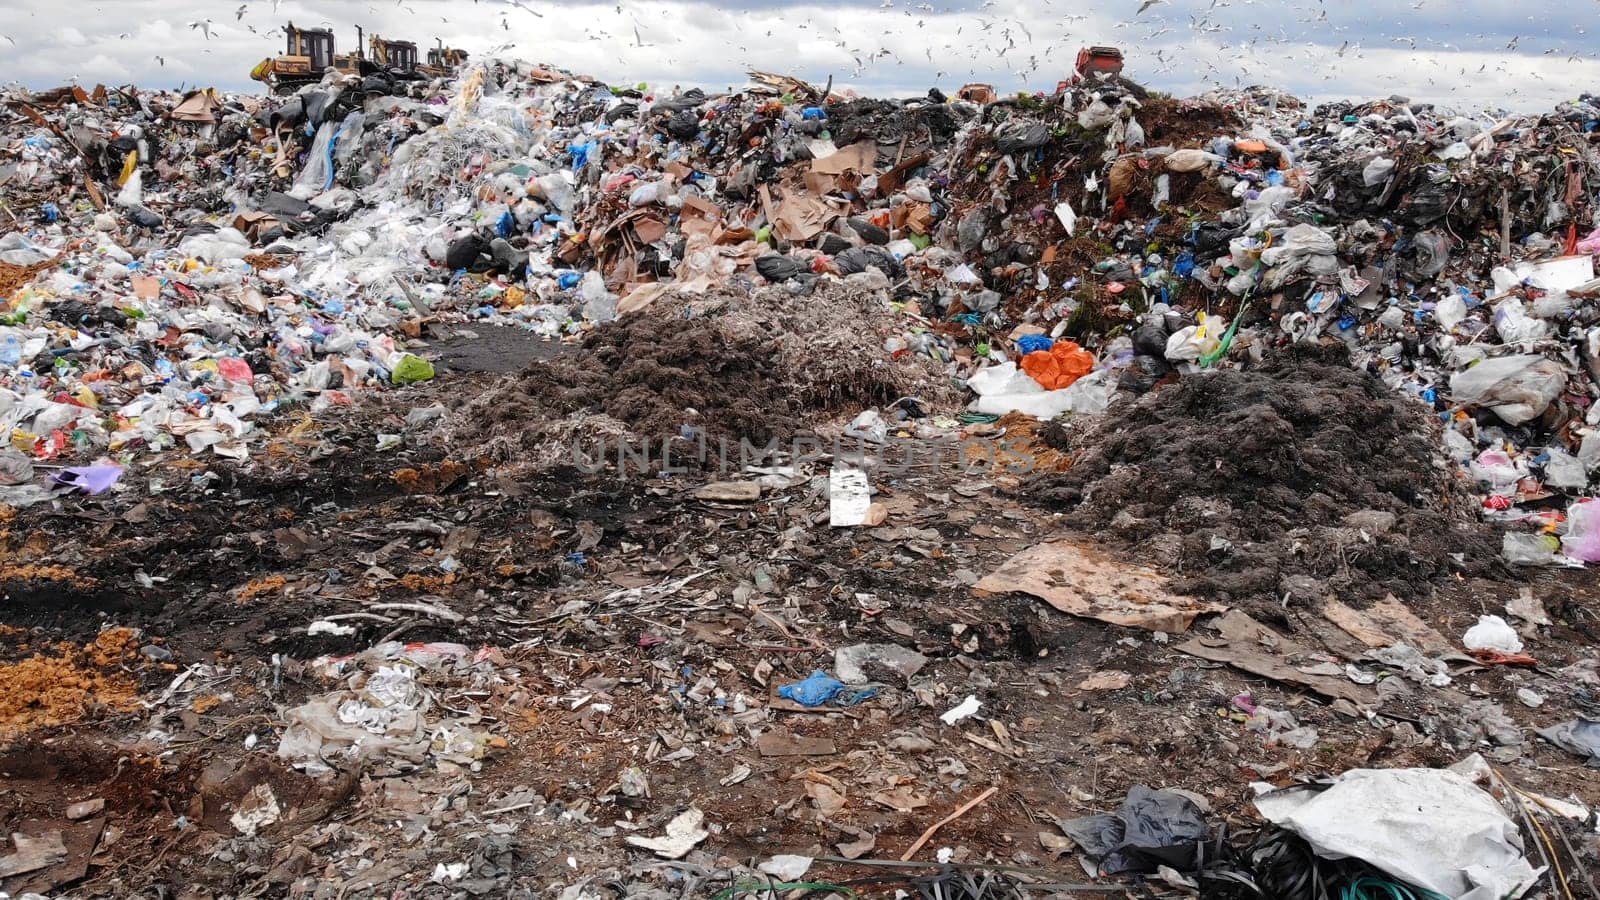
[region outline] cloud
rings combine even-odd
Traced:
[[[1136,16],[1138,0],[1106,0],[1093,8],[1051,0],[966,0],[956,3],[862,0],[793,3],[782,0],[475,0],[279,0],[243,0],[203,0],[7,0],[0,9],[0,32],[18,43],[0,42],[0,73],[34,88],[54,86],[70,78],[158,87],[206,85],[257,91],[247,72],[260,59],[283,52],[282,23],[334,28],[341,53],[354,47],[356,28],[428,47],[436,40],[480,54],[496,45],[513,44],[510,54],[547,62],[616,82],[722,88],[743,83],[747,68],[774,69],[871,93],[920,94],[934,84],[950,89],[968,80],[992,81],[1003,91],[1053,89],[1083,44],[1114,44],[1124,48],[1131,77],[1181,96],[1214,87],[1269,83],[1310,99],[1401,95],[1461,108],[1543,109],[1600,79],[1585,6],[1549,2],[1507,4],[1485,0],[1407,0],[1386,8],[1308,0],[1302,5],[1234,0],[1171,0]],[[210,38],[188,23],[209,20]]]

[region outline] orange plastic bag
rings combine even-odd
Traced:
[[[1049,390],[1065,388],[1093,370],[1095,363],[1093,355],[1072,341],[1058,341],[1048,350],[1041,350],[1026,354],[1021,361],[1021,368],[1043,387]]]

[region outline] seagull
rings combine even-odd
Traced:
[[[0,35],[0,37],[3,37],[12,44],[16,45],[15,40],[11,36],[7,35]]]
[[[211,40],[211,32],[212,20],[206,19],[188,23],[188,27],[192,30],[201,30],[207,40]]]
[[[1505,47],[1505,49],[1510,50],[1516,49],[1517,45],[1521,38],[1521,36],[1519,35],[1512,38]]]
[[[165,64],[165,60],[163,56],[157,55],[153,57],[163,68]]]
[[[236,21],[241,20],[248,8],[248,4],[241,4],[236,11]]]
[[[1167,1],[1165,0],[1143,0],[1135,15],[1141,14],[1153,6],[1154,6]]]

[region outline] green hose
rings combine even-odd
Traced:
[[[1448,897],[1426,889],[1412,887],[1382,878],[1371,876],[1363,876],[1346,883],[1341,890],[1338,900],[1449,900]]]

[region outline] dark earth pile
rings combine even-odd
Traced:
[[[902,370],[873,362],[868,355],[839,353],[810,364],[797,357],[782,331],[736,327],[719,318],[683,318],[673,314],[651,312],[601,326],[587,335],[578,349],[529,366],[522,374],[469,401],[462,419],[471,427],[459,438],[471,446],[479,437],[513,435],[510,446],[502,441],[496,454],[535,448],[572,433],[555,426],[573,416],[606,416],[624,426],[633,439],[647,439],[656,447],[663,438],[678,437],[685,426],[701,430],[711,439],[724,438],[735,453],[742,438],[756,446],[806,433],[829,413],[852,415],[867,407],[884,407],[913,392]]]
[[[880,143],[889,143],[908,138],[919,143],[929,141],[942,145],[953,139],[963,123],[948,105],[919,102],[904,104],[898,102],[869,99],[858,99],[829,105],[827,125],[837,145],[842,147],[861,140],[876,140]]]
[[[1369,374],[1351,368],[1341,348],[1284,353],[1252,371],[1223,371],[1187,378],[1113,410],[1076,466],[1064,473],[1033,476],[1026,491],[1043,504],[1072,510],[1070,519],[1078,528],[1099,531],[1170,567],[1182,591],[1269,612],[1284,603],[1313,603],[1331,595],[1356,605],[1421,591],[1452,573],[1498,566],[1498,544],[1475,522],[1474,504],[1438,451],[1437,433],[1421,405],[1400,397]]]

